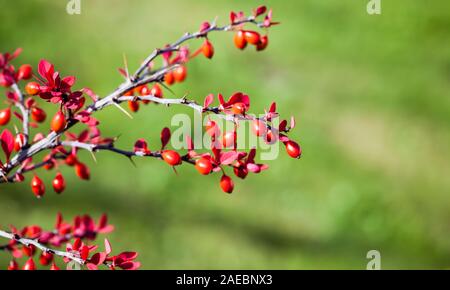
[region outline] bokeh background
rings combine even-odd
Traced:
[[[0,224],[22,226],[35,223],[51,228],[57,211],[71,219],[75,214],[88,213],[96,217],[105,211],[117,229],[110,237],[115,251],[133,249],[139,252],[144,269],[307,269],[340,268],[366,269],[366,253],[373,248],[381,252],[382,268],[448,268],[450,260],[450,1],[432,1],[382,0],[382,15],[371,16],[365,11],[368,0],[300,1],[206,1],[82,0],[82,14],[70,16],[65,11],[67,1],[35,0],[0,0],[0,51],[11,51],[17,47],[25,48],[19,62],[36,65],[41,57],[52,61],[64,75],[77,75],[77,87],[91,87],[100,95],[106,95],[122,81],[116,68],[122,65],[122,54],[126,53],[132,70],[154,48],[176,39],[184,32],[196,30],[201,22],[219,16],[218,23],[226,23],[230,10],[247,11],[263,3],[274,8],[274,18],[283,24],[270,30],[270,47],[262,54],[251,49],[240,51],[233,47],[232,34],[218,33],[210,35],[217,52],[212,62],[201,57],[190,64],[188,81],[172,88],[177,96],[186,93],[200,101],[209,93],[244,91],[252,95],[252,111],[261,111],[275,99],[283,116],[297,116],[298,126],[291,135],[303,145],[304,154],[301,160],[293,160],[284,154],[269,163],[271,169],[263,174],[250,176],[245,182],[236,180],[236,192],[226,196],[218,186],[220,176],[200,177],[191,166],[180,167],[178,176],[165,164],[156,160],[137,160],[135,168],[123,157],[107,153],[98,153],[96,165],[88,154],[82,153],[82,159],[90,165],[92,174],[91,182],[80,182],[70,168],[63,168],[69,188],[61,197],[49,190],[43,200],[36,200],[30,191],[28,182],[18,185],[1,185]],[[117,145],[130,148],[138,137],[150,139],[150,146],[157,146],[160,128],[169,125],[171,114],[190,111],[183,108],[147,106],[131,121],[113,107],[98,114],[104,135],[121,135]],[[40,172],[49,186],[54,173]],[[0,253],[0,263],[6,266],[8,255]]]

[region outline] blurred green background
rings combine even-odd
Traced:
[[[36,65],[41,57],[50,60],[65,75],[77,75],[77,88],[88,87],[103,96],[123,81],[115,68],[122,66],[122,54],[126,54],[132,70],[154,48],[177,39],[183,32],[197,30],[201,22],[219,16],[218,23],[227,23],[230,10],[245,11],[263,3],[274,9],[274,19],[283,23],[270,31],[270,47],[262,54],[249,49],[242,52],[234,48],[231,34],[219,33],[210,35],[217,52],[212,62],[200,57],[189,64],[189,80],[172,88],[178,97],[186,93],[200,101],[209,93],[244,91],[252,97],[252,112],[261,112],[276,98],[281,115],[297,117],[298,126],[291,135],[303,145],[304,154],[301,160],[293,160],[283,153],[277,160],[269,162],[270,170],[237,182],[233,195],[223,194],[218,186],[220,176],[202,177],[190,166],[180,167],[178,176],[162,161],[137,159],[135,168],[123,157],[102,152],[97,155],[97,164],[84,152],[81,158],[91,166],[92,178],[90,182],[80,182],[69,168],[63,168],[69,188],[59,197],[50,190],[42,200],[36,200],[30,191],[28,182],[18,185],[1,185],[0,224],[22,226],[35,223],[51,228],[58,210],[71,219],[75,214],[88,213],[96,217],[105,211],[117,229],[110,237],[115,250],[136,249],[144,269],[243,269],[288,269],[343,268],[366,269],[366,253],[373,248],[381,252],[382,268],[447,268],[450,263],[450,1],[432,1],[382,0],[382,15],[371,16],[366,13],[367,0],[236,1],[206,1],[82,0],[82,14],[72,16],[65,13],[66,1],[0,0],[0,51],[9,51],[22,46],[25,51],[18,62]],[[190,111],[184,108],[147,106],[131,120],[112,107],[96,115],[102,122],[100,128],[106,136],[122,135],[116,145],[130,149],[136,138],[147,137],[153,147],[157,146],[160,128],[169,125],[172,113]],[[54,172],[40,172],[49,189]],[[0,254],[0,263],[6,266],[8,255]]]

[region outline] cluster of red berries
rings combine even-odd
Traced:
[[[90,243],[96,239],[99,234],[107,234],[114,230],[114,227],[108,223],[106,215],[102,215],[97,223],[88,215],[80,216],[76,216],[72,222],[64,221],[62,215],[58,214],[54,228],[49,231],[43,230],[40,226],[34,225],[26,226],[19,230],[15,226],[10,226],[10,232],[16,237],[10,240],[8,244],[0,246],[1,249],[7,251],[12,255],[12,259],[9,264],[8,270],[36,270],[37,268],[35,261],[36,252],[41,251],[37,260],[41,266],[50,266],[49,270],[60,270],[55,261],[55,257],[59,257],[56,253],[53,248],[58,248],[66,246],[64,251],[72,256],[81,260],[82,264],[80,265],[92,270],[97,269],[101,264],[110,269],[114,269],[119,268],[129,270],[133,270],[140,267],[140,263],[135,261],[137,254],[136,252],[123,252],[117,255],[111,255],[112,249],[109,241],[105,239],[105,251],[97,251],[98,247]],[[68,263],[72,260],[66,256],[59,258],[70,267]],[[47,250],[39,250],[31,241],[36,242]],[[25,259],[23,266],[20,266],[18,260]]]
[[[220,182],[220,186],[224,192],[231,193],[234,189],[234,183],[230,176],[225,174],[225,167],[232,167],[234,173],[238,178],[245,179],[249,172],[258,173],[268,168],[265,164],[255,163],[256,149],[251,149],[250,152],[242,152],[237,150],[237,135],[236,128],[238,124],[236,121],[234,130],[221,133],[221,130],[216,122],[209,120],[205,126],[205,131],[211,138],[211,152],[203,153],[197,153],[194,149],[194,145],[190,136],[186,136],[187,146],[188,152],[183,155],[176,151],[165,149],[171,138],[171,134],[169,128],[164,128],[161,133],[161,140],[162,146],[160,150],[153,152],[149,149],[145,139],[141,139],[137,140],[134,146],[134,152],[143,155],[160,157],[168,164],[174,167],[186,162],[195,165],[196,170],[203,175],[208,175],[213,172],[223,172]],[[288,126],[287,120],[282,120],[276,129],[272,121],[278,116],[275,103],[273,103],[262,118],[250,118],[252,131],[257,137],[262,138],[268,144],[273,144],[279,140],[284,143],[287,154],[293,158],[300,158],[302,152],[300,146],[294,141],[288,138],[286,134],[295,127],[295,121],[292,117],[290,126]],[[250,100],[249,96],[237,91],[226,102],[220,93],[217,98],[220,105],[216,108],[225,114],[240,115],[244,117],[250,105]],[[204,101],[204,111],[214,102],[214,95],[208,95]],[[227,151],[224,149],[232,149]]]

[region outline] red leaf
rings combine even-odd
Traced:
[[[43,59],[39,62],[38,69],[39,74],[44,78],[45,78],[48,80],[53,78],[54,70],[54,68],[52,64],[47,61]]]
[[[107,254],[103,252],[98,252],[100,253],[96,253],[90,258],[89,262],[95,265],[99,265],[103,264],[106,259],[107,255]]]
[[[224,165],[228,165],[235,161],[236,160],[238,156],[237,152],[233,151],[229,151],[222,154],[221,155],[220,159],[220,163]]]
[[[76,78],[73,76],[68,76],[64,78],[63,78],[62,82],[63,82],[70,87],[72,87],[74,85]]]
[[[218,95],[218,99],[221,106],[223,106],[225,103],[224,99],[222,95],[222,94],[219,93]]]
[[[6,157],[6,162],[9,162],[9,158],[14,148],[14,137],[12,133],[7,129],[5,129],[2,133],[0,137],[1,141],[1,145]]]
[[[125,261],[134,260],[136,257],[137,259],[138,253],[136,252],[124,252],[120,253],[117,257],[119,259]]]
[[[89,270],[98,270],[98,269],[97,265],[91,263],[87,263],[86,265]]]
[[[296,125],[295,119],[292,115],[290,122],[290,129],[294,129]]]
[[[203,108],[207,108],[208,107],[212,104],[214,99],[214,95],[213,94],[209,94],[209,95],[205,97],[204,102]]]
[[[98,95],[97,95],[89,88],[83,88],[82,91],[83,92],[89,96],[94,102],[98,100]]]
[[[170,140],[171,134],[170,129],[166,127],[161,131],[161,138],[162,148],[160,149],[164,149]]]
[[[187,149],[190,151],[194,150],[194,144],[190,136],[188,134],[186,137],[187,147]]]
[[[23,118],[21,114],[17,112],[13,112],[14,115],[21,121],[23,121]]]
[[[232,24],[235,22],[237,16],[235,12],[233,11],[231,11],[230,14],[230,20]]]
[[[200,27],[200,31],[201,33],[206,31],[206,30],[210,28],[210,26],[209,22],[203,22]]]
[[[108,239],[105,238],[104,245],[105,243],[105,251],[106,255],[108,255],[112,252],[112,248],[110,243]]]
[[[23,49],[21,48],[17,48],[12,55],[9,60],[11,60],[19,56],[21,53]]]
[[[269,112],[271,113],[275,113],[276,111],[276,104],[277,103],[273,102],[270,107]]]
[[[265,13],[267,10],[266,6],[261,6],[257,7],[254,11],[254,16],[257,17]]]
[[[62,215],[59,211],[57,214],[57,217],[55,225],[55,229],[59,229],[62,223],[63,219]]]
[[[118,266],[124,270],[136,270],[141,266],[140,262],[133,262],[130,261],[122,263]]]

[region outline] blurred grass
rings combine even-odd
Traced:
[[[381,251],[383,268],[447,268],[450,263],[450,151],[450,3],[398,0],[382,1],[382,16],[369,16],[365,9],[367,1],[266,1],[282,25],[271,29],[269,49],[261,54],[249,49],[243,52],[233,48],[230,34],[210,35],[217,51],[213,62],[199,58],[189,65],[189,81],[173,88],[178,96],[187,92],[199,100],[208,93],[230,93],[241,90],[251,94],[253,111],[262,111],[275,98],[283,116],[296,115],[299,124],[292,136],[302,144],[305,156],[298,162],[282,154],[278,160],[270,162],[271,170],[237,182],[236,192],[228,197],[218,189],[218,176],[203,178],[187,167],[180,168],[177,177],[167,165],[153,160],[137,160],[137,169],[120,156],[100,153],[96,165],[87,154],[83,158],[91,167],[93,179],[89,183],[79,182],[68,167],[62,170],[68,180],[68,190],[60,197],[49,192],[43,200],[35,201],[27,184],[1,186],[0,223],[21,226],[35,222],[51,228],[56,212],[61,211],[68,219],[81,212],[97,216],[106,211],[117,228],[111,237],[115,250],[130,249],[138,250],[145,269],[200,268],[275,268],[279,269],[340,268],[365,269],[367,252],[372,248]],[[40,58],[50,59],[64,75],[76,74],[78,87],[90,87],[103,96],[122,81],[115,68],[121,66],[124,52],[131,64],[137,64],[154,48],[178,38],[183,32],[196,30],[201,22],[218,16],[221,23],[228,21],[229,10],[249,10],[262,2],[256,1],[82,1],[82,15],[72,16],[65,13],[66,1],[5,1],[1,2],[0,51],[10,51],[17,47],[25,48],[20,60],[36,65]],[[149,138],[155,145],[160,128],[170,124],[170,113],[187,110],[149,106],[131,121],[113,108],[100,112],[101,128],[105,135],[123,134],[118,144],[128,148],[139,137]],[[0,255],[0,262],[5,265],[8,255]],[[42,173],[48,182],[54,174]]]

